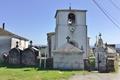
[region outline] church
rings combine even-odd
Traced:
[[[89,39],[87,33],[86,16],[86,14],[87,10],[83,10],[71,9],[71,7],[68,8],[70,9],[61,9],[57,10],[55,15],[56,23],[55,32],[53,32],[47,33],[48,47],[49,58],[50,57],[54,58],[53,59],[53,68],[56,69],[84,69],[84,60],[88,58],[89,44]]]

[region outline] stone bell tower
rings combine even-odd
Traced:
[[[87,32],[86,17],[86,12],[88,11],[84,10],[79,10],[73,9],[69,8],[71,9],[65,9],[57,10],[56,13],[55,17],[56,19],[55,37],[55,49],[59,48],[60,47],[66,43],[67,42],[66,38],[68,37],[70,38],[69,40],[70,44],[72,44],[80,49],[83,48],[84,52],[84,58],[87,58],[87,52],[88,54],[87,50],[89,49],[87,49],[88,43],[87,45],[88,41]]]

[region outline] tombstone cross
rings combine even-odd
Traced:
[[[70,39],[70,37],[69,36],[66,37],[67,41],[68,43]]]
[[[32,47],[32,43],[34,42],[30,41],[30,47]]]
[[[100,39],[102,35],[100,32],[99,35]]]
[[[18,40],[16,43],[16,48],[20,47],[18,45]]]

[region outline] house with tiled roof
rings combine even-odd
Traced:
[[[15,47],[16,47],[16,42],[18,42],[19,48],[20,49],[22,50],[28,47],[28,39],[15,34],[6,30],[5,27],[5,25],[4,22],[2,27],[0,27],[0,60],[3,60],[3,56],[4,54],[8,54],[8,53],[10,50],[11,49]]]

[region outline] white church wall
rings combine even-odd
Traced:
[[[52,51],[55,49],[55,35],[52,35],[51,38],[51,50]],[[51,57],[53,57],[53,56],[52,52],[51,53]]]
[[[86,26],[86,11],[74,11],[76,10],[72,11],[73,10],[69,11],[60,11],[57,13],[56,20],[56,25],[67,25],[68,17],[69,12],[70,13],[74,13],[76,16],[76,22],[74,22],[78,24],[76,25],[81,25]]]
[[[57,21],[56,25],[58,26],[59,25],[65,25],[63,26],[67,25],[67,21],[68,13],[70,12],[67,12],[59,11],[56,17],[56,21]]]
[[[78,47],[81,48],[83,45],[83,49],[85,53],[84,56],[85,59],[87,55],[86,56],[87,52],[87,30],[86,26],[76,26],[76,29],[73,36],[73,40],[77,42],[78,43]]]
[[[59,69],[84,69],[83,56],[82,54],[78,53],[79,54],[75,53],[65,53],[67,54],[60,53],[56,54],[55,52],[53,61],[54,65],[54,68]]]
[[[56,18],[56,42],[55,40],[56,44],[56,48],[59,48],[60,47],[67,42],[66,38],[68,35],[71,39],[69,40],[72,40],[76,42],[77,44],[78,42],[78,46],[80,49],[82,45],[85,53],[84,56],[85,59],[87,56],[87,33],[86,18],[86,11],[74,11],[76,10],[72,11],[73,10],[69,11],[69,10],[67,11],[58,11]],[[76,18],[76,22],[75,25],[72,26],[76,28],[74,32],[72,34],[70,31],[68,23],[67,24],[68,18],[68,14],[71,13],[71,12],[75,14]]]
[[[58,27],[56,25],[55,32],[55,49],[59,48],[58,47]]]
[[[62,25],[58,27],[58,31],[57,35],[58,33],[57,37],[58,35],[57,40],[57,48],[61,47],[61,46],[67,42],[67,41],[66,37],[69,36],[68,33],[68,28],[67,27],[69,26],[62,26]]]
[[[84,11],[80,11],[82,12],[75,12],[75,15],[77,15],[76,20],[77,25],[87,26],[86,25],[86,12]]]

